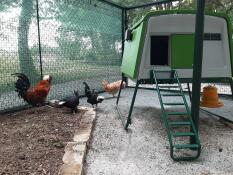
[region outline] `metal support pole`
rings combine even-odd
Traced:
[[[190,101],[191,103],[192,97],[191,92],[190,85],[191,84],[187,83],[188,91]]]
[[[120,5],[117,3],[111,2],[113,1],[103,0],[98,0],[99,2],[103,2],[109,5],[119,8],[124,9],[122,8],[126,8],[124,6]]]
[[[232,94],[231,93],[232,97],[232,101],[233,99],[233,79],[232,77],[230,81],[231,92]]]
[[[125,127],[126,131],[128,128],[129,124],[131,124],[131,116],[134,105],[134,104],[136,97],[137,92],[139,84],[140,84],[138,79],[136,85],[134,92],[131,104],[128,116],[127,121]]]
[[[122,9],[122,57],[123,59],[124,47],[125,37],[125,33],[127,26],[127,13],[126,9]]]
[[[124,77],[122,73],[122,78],[119,91],[117,98],[116,105],[118,105],[119,100],[122,88],[124,78],[123,80]]]
[[[128,26],[128,13],[127,9],[124,9],[124,32],[127,30]],[[128,78],[124,77],[123,73],[122,75],[125,81],[126,85],[127,87],[128,85]],[[123,56],[125,44],[123,41],[123,47],[122,45],[123,48],[123,52],[122,50],[123,54],[122,52],[122,58],[123,60]],[[125,37],[125,32],[124,35]]]
[[[125,31],[128,27],[128,11],[129,10],[125,9],[125,15],[124,13],[125,20],[124,18]]]
[[[202,67],[203,49],[204,23],[205,0],[197,0],[197,10],[196,15],[195,34],[195,44],[194,53],[193,72],[192,94],[191,113],[192,119],[196,128],[197,132],[198,132],[199,127],[199,123],[200,97],[201,79]],[[191,143],[195,143],[195,139],[191,138]]]
[[[41,46],[41,42],[40,38],[41,40],[40,31],[40,26],[39,11],[39,4],[38,0],[36,0],[36,9],[37,19],[37,23],[38,37],[39,52],[40,64],[40,76],[42,77],[40,77],[42,81],[43,75],[43,68],[42,61]]]

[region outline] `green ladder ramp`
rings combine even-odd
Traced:
[[[167,133],[170,146],[170,155],[173,160],[178,161],[182,161],[195,160],[200,156],[201,148],[199,137],[192,119],[188,104],[184,95],[181,84],[179,80],[178,74],[176,70],[160,71],[152,70],[151,73],[156,85],[157,92],[159,99],[161,107],[162,113],[162,117]],[[176,93],[162,93],[161,91],[165,87],[170,87],[168,86],[160,86],[158,77],[157,73],[169,73],[171,79],[175,79],[177,86],[175,86],[178,89]],[[171,112],[167,110],[166,106],[184,106],[184,111],[180,112]],[[165,102],[164,98],[168,99],[169,98],[178,98],[181,97],[182,102],[169,102]],[[184,116],[178,121],[174,121],[174,116]],[[176,143],[176,139],[179,139],[179,141],[186,141],[189,143]],[[191,137],[195,140],[195,144],[191,144],[190,141]],[[192,150],[192,154],[186,154],[187,149]],[[180,130],[184,129],[185,126],[186,131],[179,131]],[[177,156],[175,152],[179,151]],[[178,131],[173,130],[178,129]]]

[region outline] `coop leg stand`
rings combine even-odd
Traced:
[[[190,101],[190,103],[192,98],[191,93],[190,84],[188,83],[187,82],[188,92]]]
[[[120,110],[118,106],[119,101],[122,88],[123,82],[123,76],[122,74],[122,78],[120,87],[117,98],[116,104],[116,108],[118,115],[118,116],[122,123],[122,124],[124,128],[125,122],[123,121],[125,121],[124,117],[122,115]]]
[[[232,97],[232,101],[233,99],[233,78],[231,78],[230,83],[231,88],[231,92],[232,94],[231,93]]]
[[[137,81],[133,96],[130,108],[127,120],[125,127],[126,131],[129,125],[130,123],[131,125],[131,116],[134,105],[134,104],[136,97],[139,84],[139,81]]]
[[[131,116],[135,100],[137,92],[138,87],[139,85],[139,81],[137,81],[133,96],[130,108],[126,122],[125,123],[125,118],[122,114],[120,110],[118,105],[121,92],[122,86],[119,91],[118,96],[116,103],[116,107],[118,114],[119,117],[122,123],[123,127],[127,130],[129,124],[131,124]],[[123,83],[123,79],[122,82],[120,83]]]
[[[122,88],[123,82],[123,76],[122,78],[119,91],[117,98],[116,105],[118,105],[119,100]]]
[[[190,103],[193,101],[192,100],[192,95],[190,85],[191,84],[187,83],[188,91]],[[190,128],[190,132],[193,132],[192,128],[191,130]],[[200,110],[202,110],[201,107]],[[194,138],[189,138],[192,139]],[[190,105],[191,105],[192,104],[190,104]],[[193,148],[193,150],[194,150],[194,149]]]

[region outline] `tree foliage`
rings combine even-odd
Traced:
[[[12,8],[21,7],[21,10],[19,18],[18,35],[18,49],[19,61],[21,72],[27,74],[31,79],[35,79],[34,80],[38,78],[39,74],[36,70],[35,66],[33,62],[28,43],[29,39],[28,37],[29,35],[29,30],[32,19],[35,9],[35,1],[33,0],[1,0],[0,5],[0,11],[7,11],[7,10]]]
[[[117,26],[121,26],[121,19],[120,17],[121,11],[115,12],[116,11],[111,11],[104,6],[104,4],[99,4],[95,3],[88,5],[82,2],[72,1],[67,1],[63,3],[63,5],[58,7],[58,12],[55,18],[56,20],[62,22],[58,30],[60,34],[57,40],[59,47],[63,52],[69,59],[82,59],[85,57],[90,60],[94,60],[98,58],[98,53],[106,53],[110,52],[114,53],[115,47],[115,42],[117,41],[117,37],[114,35],[121,33],[121,27],[115,27]],[[122,38],[118,36],[119,40]],[[119,19],[116,17],[119,16]],[[70,48],[69,50],[66,48]]]
[[[7,10],[9,7],[16,7],[22,2],[19,0],[1,0],[0,3],[0,12],[3,11]]]
[[[131,24],[131,25],[140,19],[142,15],[146,14],[148,11],[155,10],[167,10],[174,9],[191,10],[195,10],[197,5],[197,0],[179,0],[178,3],[171,3],[155,6],[150,7],[146,8],[137,9],[132,11],[129,11],[129,24]],[[205,10],[208,11],[218,12],[225,13],[231,18],[232,24],[233,22],[233,1],[231,0],[206,0],[206,5]],[[133,0],[128,0],[126,1],[135,2],[134,0]],[[147,1],[150,2],[152,1]]]

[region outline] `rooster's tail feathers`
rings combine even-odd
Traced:
[[[79,97],[79,92],[74,90],[74,93],[77,98]]]
[[[85,84],[85,89],[90,90],[90,88],[86,82],[83,82],[84,86]]]
[[[14,73],[16,74],[11,74],[19,78],[17,80],[15,83],[15,86],[16,90],[19,94],[19,96],[24,97],[24,96],[26,92],[30,87],[30,82],[28,78],[25,74],[21,73]]]
[[[90,98],[91,96],[91,92],[90,88],[86,82],[83,82],[83,83],[85,86],[85,95]]]

